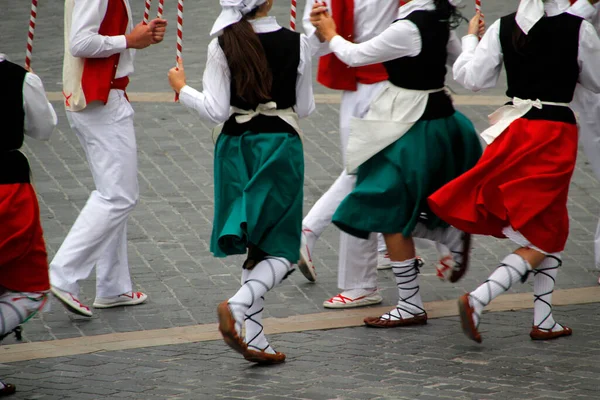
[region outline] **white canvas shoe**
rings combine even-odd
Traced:
[[[354,289],[345,291],[325,301],[322,305],[326,308],[338,309],[362,307],[381,303],[383,300],[377,289]]]
[[[89,307],[83,304],[75,295],[57,288],[55,286],[51,286],[51,291],[58,300],[70,311],[83,316],[90,317],[93,315]]]
[[[378,254],[378,260],[377,269],[380,270],[392,269],[391,263],[391,260],[387,251],[379,251]]]
[[[303,229],[301,236],[300,259],[298,263],[298,267],[302,274],[311,282],[315,282],[317,276],[315,268],[311,257],[311,253],[307,243],[306,233],[307,229]]]
[[[94,308],[108,308],[122,306],[129,306],[141,304],[147,300],[148,296],[141,292],[128,292],[118,296],[107,298],[101,298],[97,297],[94,302],[93,305]]]

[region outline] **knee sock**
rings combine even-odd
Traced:
[[[532,268],[527,261],[521,257],[515,254],[509,254],[487,280],[474,291],[470,293],[470,300],[475,312],[474,318],[475,326],[478,326],[481,314],[484,308],[495,298],[499,295],[505,292],[515,283],[523,278]]]
[[[7,291],[0,295],[0,339],[9,334],[18,326],[22,324],[32,317],[37,311],[43,307],[47,300],[47,295],[44,293],[23,293]]]
[[[246,281],[234,296],[227,301],[236,322],[236,331],[241,337],[241,328],[247,312],[254,306],[255,302],[260,300],[266,293],[277,285],[291,272],[293,268],[288,260],[276,257],[268,257],[256,265],[252,270],[248,271]]]
[[[465,250],[463,237],[465,233],[452,226],[444,228],[428,229],[422,222],[418,222],[413,233],[414,237],[426,239],[436,242],[436,249],[441,258],[447,255],[451,255],[454,261],[459,264],[463,263],[464,254]]]
[[[415,316],[424,314],[425,312],[419,290],[419,270],[420,264],[419,260],[414,258],[400,262],[392,261],[391,265],[394,273],[398,289],[399,296],[399,300],[395,309],[381,316],[381,319],[392,320],[397,320],[411,318]]]
[[[546,257],[539,267],[533,270],[534,276],[534,325],[541,329],[549,331],[559,331],[563,329],[561,325],[555,322],[552,313],[552,294],[554,290],[555,280],[559,268],[562,264],[559,254],[554,254]]]

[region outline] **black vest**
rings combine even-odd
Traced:
[[[447,56],[447,48],[450,32],[447,21],[440,20],[437,11],[426,11],[420,10],[412,13],[403,19],[410,21],[416,25],[419,30],[422,40],[422,48],[420,54],[414,57],[403,57],[383,63],[389,76],[388,80],[396,86],[413,90],[429,90],[443,88],[445,83]],[[451,116],[455,112],[451,100],[444,92],[430,95],[427,107],[421,120],[429,120]]]
[[[507,97],[517,97],[523,99],[539,100],[553,102],[568,103],[572,101],[579,75],[578,55],[579,43],[579,35],[582,19],[567,13],[562,14],[552,17],[544,17],[531,29],[528,35],[522,34],[520,41],[516,39],[516,33],[519,28],[516,23],[516,12],[501,18],[500,33],[500,38],[508,84]],[[575,123],[575,117],[572,111],[566,107],[548,106],[544,105],[542,110],[534,109],[524,117],[530,119],[540,119]],[[520,43],[526,43],[519,50],[515,46],[515,42]]]
[[[26,71],[25,69],[15,64],[8,61],[0,62],[0,85],[3,89],[0,95],[0,119],[2,123],[0,130],[0,184],[25,183],[29,182],[29,165],[26,158],[22,153],[15,151],[22,147],[24,140],[24,133],[25,113],[23,107],[23,88]]]
[[[271,93],[271,101],[276,102],[278,109],[286,109],[296,105],[296,85],[300,60],[300,34],[286,29],[282,28],[273,32],[257,34],[264,49],[273,78]],[[294,129],[278,117],[269,117],[262,115],[257,116],[247,123],[238,125],[233,115],[225,124],[223,133],[231,135],[240,135],[247,131],[259,133],[278,132],[286,132],[295,133]],[[235,82],[232,76],[230,89],[231,95],[230,105],[245,110],[255,110],[259,104],[250,104],[239,97],[235,91]],[[219,37],[219,43],[223,49],[222,37]]]

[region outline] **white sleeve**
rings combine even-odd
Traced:
[[[588,21],[583,21],[580,29],[579,50],[578,61],[580,70],[579,83],[586,88],[595,93],[600,93],[600,62],[600,39],[597,34],[595,29]]]
[[[447,65],[453,66],[456,61],[462,52],[462,44],[455,31],[451,30],[449,40],[447,46],[447,52],[448,56],[447,61]]]
[[[229,69],[225,55],[218,43],[218,39],[213,39],[209,45],[206,66],[203,77],[203,93],[189,86],[185,86],[180,92],[180,102],[187,107],[196,110],[202,119],[210,121],[216,124],[224,122],[230,117],[230,86],[231,82]]]
[[[593,17],[597,14],[597,10],[595,6],[590,3],[589,0],[579,0],[567,10],[568,13],[585,19],[591,21]]]
[[[125,35],[113,36],[104,36],[99,34],[99,29],[108,7],[108,0],[74,0],[74,5],[72,17],[72,23],[70,35],[70,51],[73,57],[88,58],[105,58],[115,54],[123,52],[127,47],[127,43]]]
[[[295,110],[299,117],[300,118],[308,117],[315,109],[315,104],[313,92],[312,74],[311,49],[308,36],[301,35],[300,50],[300,62],[298,68],[298,73],[296,85],[296,105]]]
[[[33,138],[40,140],[48,140],[57,125],[57,116],[52,106],[47,99],[42,81],[38,76],[32,73],[26,73],[23,88],[23,104],[25,115],[24,133]]]
[[[352,43],[347,41],[340,36],[335,36],[330,42],[329,47],[335,53],[338,58],[348,66],[355,67],[379,63],[403,57],[413,57],[418,55],[421,51],[422,45],[422,41],[419,30],[415,24],[406,20],[402,20],[394,23],[379,35],[368,41],[358,44]]]
[[[477,35],[468,35],[462,38],[462,53],[455,62],[453,68],[454,79],[463,86],[468,89],[476,92],[482,89],[491,88],[496,85],[502,69],[503,57],[499,34],[500,34],[500,20],[497,20],[486,32],[479,43]]]
[[[315,34],[317,29],[311,24],[310,19],[310,13],[315,0],[306,0],[306,4],[304,10],[302,22],[304,31],[309,40],[311,51],[312,57],[317,58],[331,53],[327,42],[321,42]],[[329,11],[331,15],[331,10],[329,10]]]

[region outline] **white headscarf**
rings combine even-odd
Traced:
[[[523,32],[527,35],[536,23],[543,17],[545,13],[544,4],[542,0],[521,0],[519,6],[516,16],[516,22]]]
[[[212,36],[220,33],[225,28],[238,22],[247,14],[259,6],[268,1],[266,0],[220,0],[220,4],[222,8],[222,11],[212,27],[210,34]]]
[[[460,5],[462,2],[462,0],[448,0],[451,5],[456,7]]]

